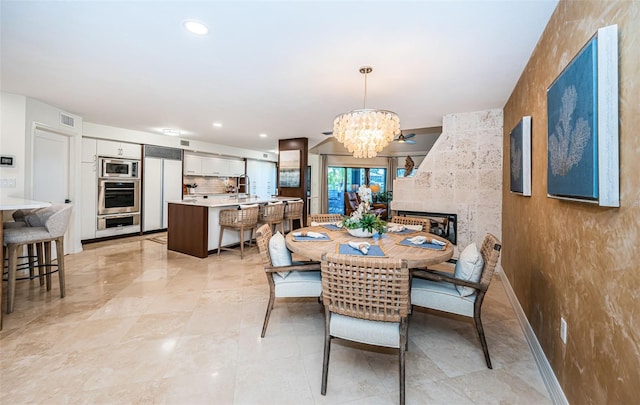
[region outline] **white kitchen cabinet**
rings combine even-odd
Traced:
[[[142,231],[146,232],[155,230],[166,229],[168,225],[168,201],[177,200],[182,200],[182,160],[179,160],[181,154],[181,150],[151,146],[146,145],[145,150],[143,184],[143,206]],[[168,155],[173,155],[170,159]]]
[[[97,140],[90,138],[82,138],[82,144],[81,161],[84,163],[89,163],[97,161]]]
[[[134,144],[123,142],[101,140],[97,140],[97,154],[100,156],[104,156],[120,158],[124,158],[140,160],[141,158],[141,144]]]
[[[184,175],[202,175],[203,171],[202,166],[203,157],[198,155],[184,154]]]
[[[97,162],[81,162],[81,198],[80,211],[81,231],[80,240],[96,239],[97,217],[97,194],[98,190],[97,169]]]
[[[226,176],[228,171],[228,160],[219,158],[211,157],[204,157],[202,161],[202,174],[206,176]]]
[[[247,174],[250,179],[251,195],[256,195],[264,197],[270,196],[275,194],[276,164],[273,162],[253,160],[248,159],[247,162]]]
[[[244,174],[245,174],[245,162],[241,160],[228,160],[228,169],[227,176],[232,177],[238,177]]]

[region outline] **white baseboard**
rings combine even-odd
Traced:
[[[503,271],[497,274],[501,280],[507,295],[515,312],[518,321],[522,329],[528,344],[533,355],[545,385],[554,404],[561,405],[568,405],[569,403],[554,373],[524,312],[511,286],[509,281]]]

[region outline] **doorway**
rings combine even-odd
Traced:
[[[36,127],[34,130],[33,145],[33,168],[32,199],[39,201],[44,201],[53,204],[62,204],[70,201],[69,197],[70,173],[69,167],[70,155],[70,137],[62,134]],[[71,252],[72,247],[70,243],[64,243],[65,254]],[[68,230],[64,240],[69,240]],[[56,253],[54,249],[52,253],[54,259]]]

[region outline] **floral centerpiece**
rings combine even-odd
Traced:
[[[370,206],[372,198],[371,189],[365,186],[360,186],[358,193],[361,201],[357,209],[349,216],[345,216],[342,222],[343,227],[347,229],[354,236],[362,236],[369,237],[376,233],[383,234],[386,229],[386,222],[382,220],[379,216],[370,212]],[[363,232],[351,232],[360,230]]]

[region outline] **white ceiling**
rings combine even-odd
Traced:
[[[157,133],[164,128],[181,129],[184,138],[264,151],[277,150],[277,139],[307,137],[311,147],[327,139],[320,132],[332,130],[333,117],[348,110],[363,108],[364,81],[358,67],[371,64],[374,70],[368,77],[367,107],[393,110],[400,116],[402,129],[438,127],[446,114],[503,107],[517,81],[555,7],[558,0],[448,1],[256,1],[1,1],[0,27],[1,90],[38,99],[80,116],[93,123]],[[204,22],[211,32],[205,37],[197,37],[183,30],[182,22],[188,18]],[[212,122],[222,122],[223,128],[213,128]]]

